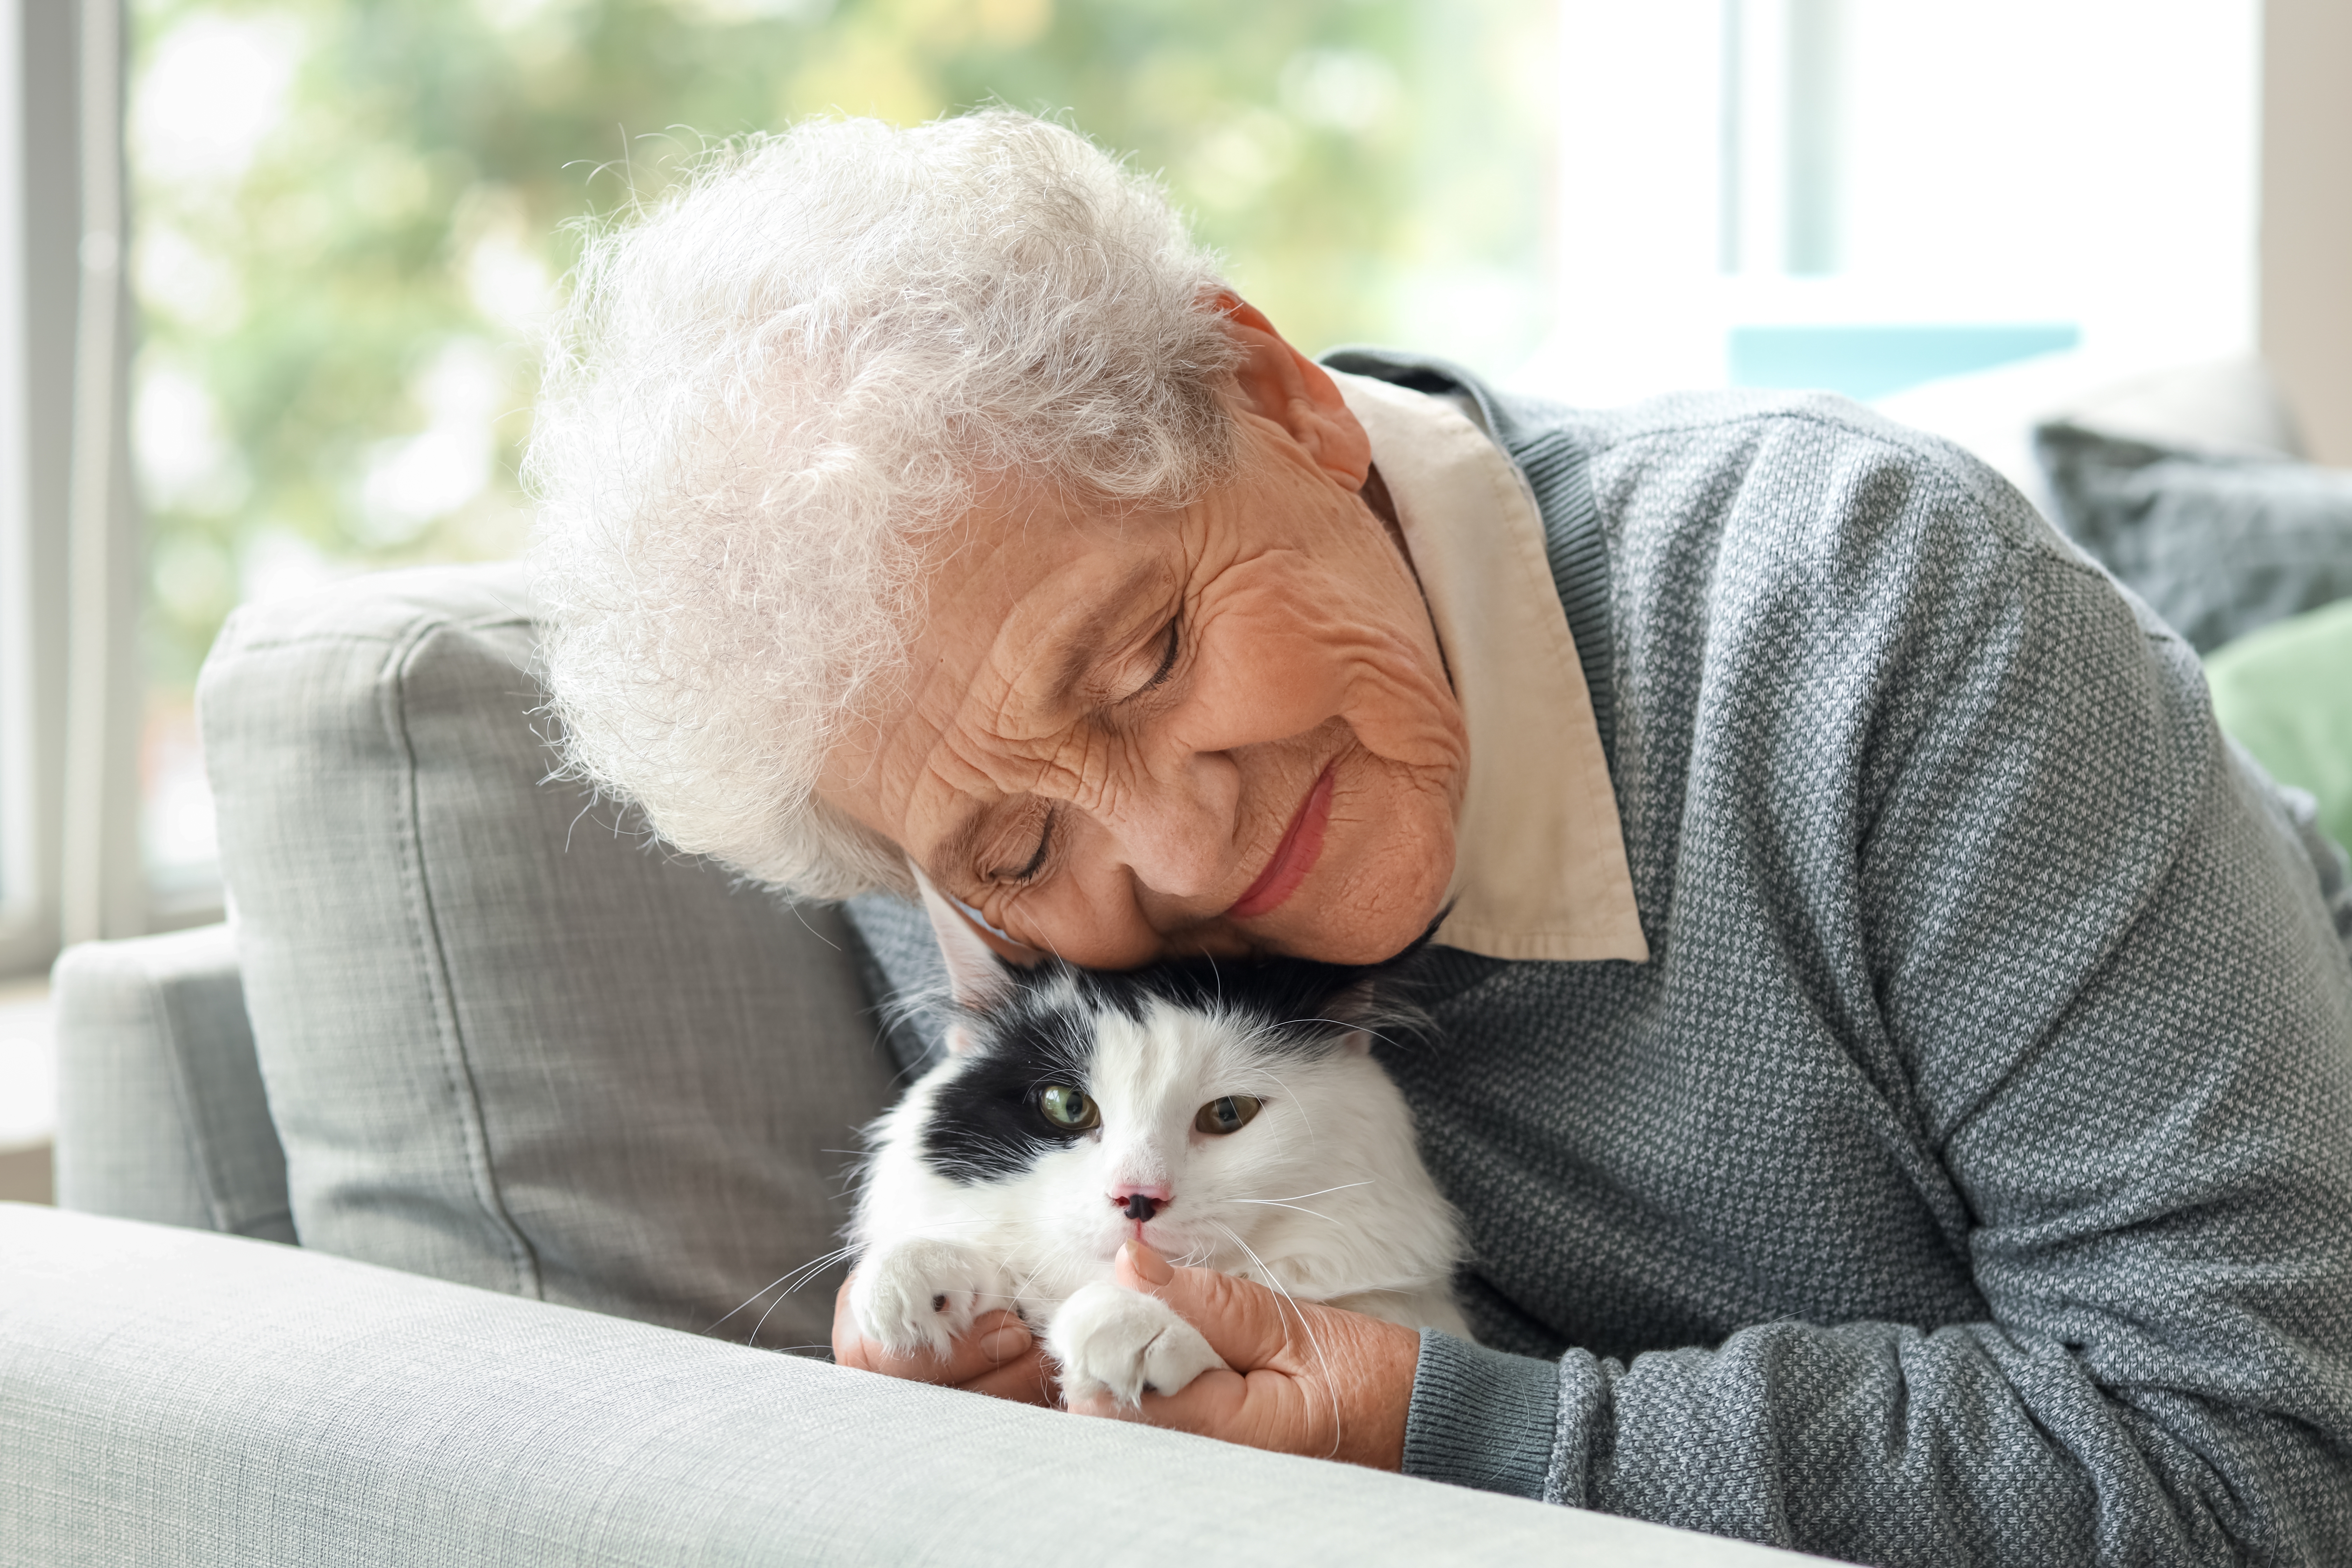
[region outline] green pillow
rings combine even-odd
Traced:
[[[2352,845],[2352,599],[2267,626],[2214,651],[2205,661],[2215,712],[2223,729],[2241,742],[2275,779],[2308,791],[2317,799],[2319,824],[2338,845]]]

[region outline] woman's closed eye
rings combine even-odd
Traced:
[[[990,871],[989,880],[1002,884],[1025,885],[1037,879],[1049,864],[1057,808],[1049,807],[1042,819],[1033,850],[1021,865]],[[1159,640],[1160,652],[1155,667],[1148,678],[1121,701],[1134,701],[1165,684],[1175,669],[1181,648],[1181,621],[1180,616],[1171,617]]]
[[[1001,883],[1024,884],[1034,880],[1044,870],[1050,856],[1056,809],[1048,806],[1041,822],[1034,848],[1024,863],[1015,868],[1001,869],[990,873],[990,879]]]
[[[1145,695],[1164,684],[1174,670],[1181,649],[1181,616],[1173,616],[1168,623],[1160,639],[1160,654],[1156,668],[1145,682],[1130,692],[1126,700],[1131,701]]]

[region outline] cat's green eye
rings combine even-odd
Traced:
[[[1040,1096],[1040,1108],[1045,1119],[1055,1128],[1068,1131],[1081,1131],[1096,1127],[1100,1121],[1099,1110],[1089,1097],[1080,1090],[1067,1086],[1048,1086]]]
[[[1202,1132],[1213,1135],[1223,1135],[1232,1133],[1246,1124],[1257,1115],[1262,1107],[1261,1100],[1249,1096],[1228,1096],[1203,1105],[1196,1115],[1194,1126]]]

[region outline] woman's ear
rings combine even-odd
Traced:
[[[955,902],[939,890],[920,868],[908,861],[946,963],[951,994],[958,1005],[973,1010],[983,1009],[1001,1000],[1012,984],[1008,966]],[[950,1040],[960,1051],[963,1045]]]
[[[1328,371],[1284,340],[1263,312],[1232,294],[1220,294],[1214,307],[1224,318],[1244,357],[1235,371],[1235,387],[1244,409],[1285,428],[1315,464],[1351,491],[1360,489],[1370,472],[1371,456],[1369,437],[1348,406]]]

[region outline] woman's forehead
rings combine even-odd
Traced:
[[[971,519],[960,524],[930,577],[923,627],[912,642],[907,679],[896,700],[837,744],[823,789],[862,820],[919,852],[927,836],[918,819],[941,814],[940,785],[965,800],[1017,792],[1017,782],[993,776],[990,755],[1023,752],[1067,710],[1103,656],[1154,626],[1183,585],[1185,554],[1176,517],[1130,518],[1108,521],[1029,513]]]
[[[1132,629],[1127,623],[1178,585],[1183,574],[1183,519],[1166,516],[1108,520],[1030,514],[968,519],[930,579],[925,626],[914,642],[917,655],[936,668],[965,665],[984,649],[990,664],[1004,673],[1044,667],[1048,682],[1082,674],[1087,658],[1107,641]]]

